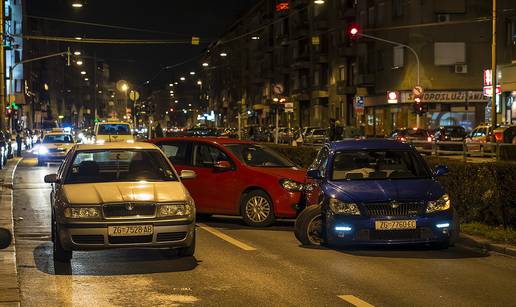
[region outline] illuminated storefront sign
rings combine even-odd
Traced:
[[[287,2],[281,2],[276,4],[276,11],[278,12],[285,11],[289,9],[289,3]]]

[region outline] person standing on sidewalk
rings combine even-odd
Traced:
[[[16,135],[17,151],[17,157],[21,157],[22,147],[22,139],[23,139],[21,134],[23,133],[21,131],[17,131]]]

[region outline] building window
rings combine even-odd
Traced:
[[[392,13],[393,17],[402,17],[403,15],[403,0],[392,0]]]
[[[396,46],[394,47],[393,48],[393,68],[398,69],[396,68],[400,68],[404,66],[404,47],[402,46]]]
[[[347,70],[345,66],[340,66],[339,69],[339,80],[341,81],[345,81],[346,79]]]
[[[370,26],[374,26],[376,21],[375,11],[375,7],[373,6],[372,6],[368,8],[368,22]]]
[[[439,66],[449,66],[466,62],[466,44],[463,42],[435,42],[434,45],[434,65]]]

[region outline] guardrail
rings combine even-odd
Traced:
[[[437,156],[454,155],[462,155],[464,160],[465,160],[469,157],[494,158],[492,159],[500,160],[501,147],[512,147],[516,148],[516,144],[494,143],[480,143],[464,142],[442,141],[436,141],[432,142],[424,141],[410,141],[409,143],[413,145],[419,152],[425,153]]]

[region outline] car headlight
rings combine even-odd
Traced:
[[[40,146],[38,149],[38,154],[40,155],[44,155],[48,154],[48,149],[45,147],[44,146]]]
[[[444,194],[438,199],[434,201],[430,201],[428,202],[426,212],[429,213],[440,211],[448,210],[451,206],[451,202],[448,194]]]
[[[360,215],[360,211],[357,205],[357,204],[350,202],[343,202],[337,199],[333,198],[331,198],[329,202],[329,206],[331,210],[334,214],[349,215]]]
[[[299,192],[303,191],[304,187],[304,184],[290,179],[281,179],[279,182],[282,187],[288,191],[295,192]]]
[[[192,202],[189,202],[185,204],[164,204],[159,206],[158,209],[158,217],[170,217],[174,216],[179,217],[183,217],[191,215],[193,211],[193,207]]]
[[[80,208],[67,208],[64,210],[64,214],[66,218],[80,219],[81,218],[98,218],[101,216],[100,209],[96,207],[82,207]]]

